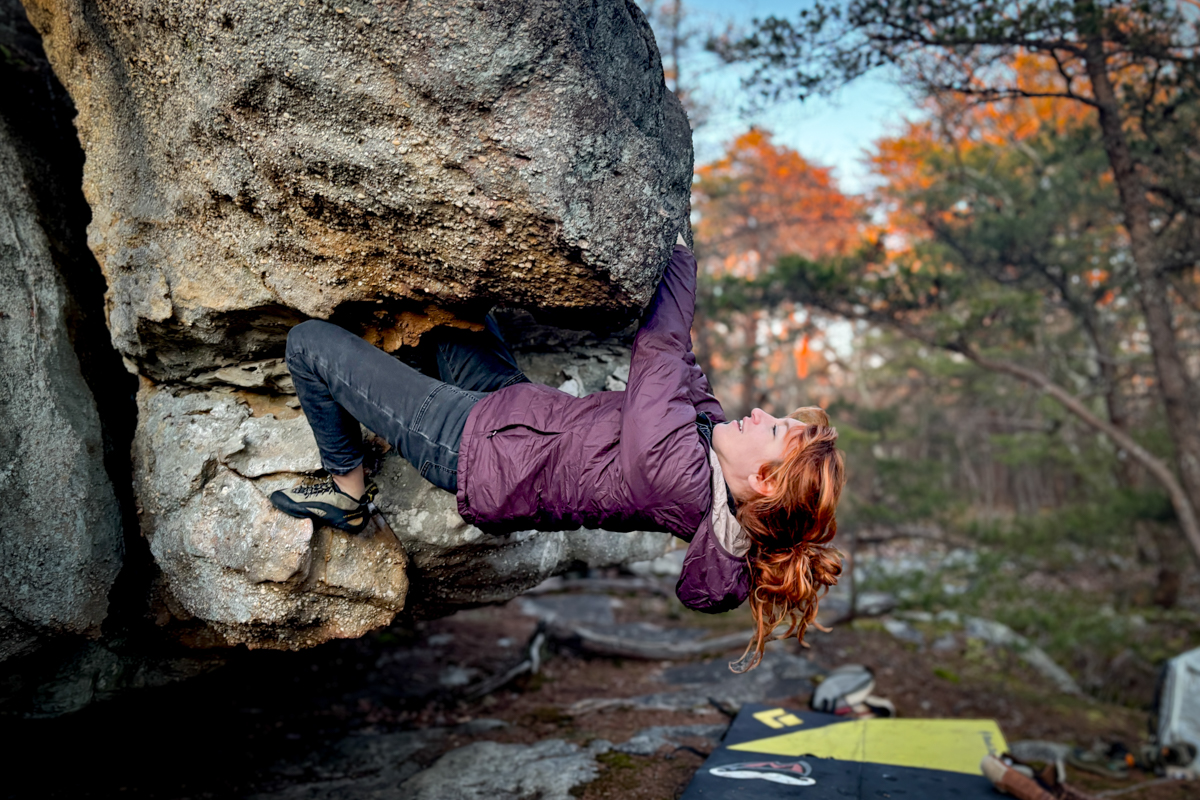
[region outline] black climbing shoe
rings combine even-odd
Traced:
[[[317,484],[301,484],[291,489],[275,491],[270,496],[271,503],[279,510],[293,517],[312,519],[317,522],[328,524],[351,533],[359,533],[364,529],[370,514],[368,505],[375,495],[376,488],[373,483],[368,484],[365,494],[358,500],[340,490],[331,479]]]

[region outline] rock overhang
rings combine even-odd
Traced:
[[[87,240],[107,280],[106,315],[114,346],[142,379],[133,486],[170,617],[205,630],[192,642],[297,648],[382,625],[399,611],[427,617],[506,598],[575,563],[605,565],[656,556],[666,543],[664,534],[562,533],[490,537],[457,519],[452,497],[425,486],[395,453],[381,465],[385,516],[394,520],[396,548],[384,536],[362,541],[275,514],[265,499],[271,490],[318,469],[314,445],[304,437],[282,356],[288,329],[308,317],[333,319],[390,352],[411,344],[437,324],[476,327],[493,304],[537,310],[562,326],[613,329],[635,316],[650,298],[677,232],[688,225],[692,154],[686,115],[666,86],[653,36],[637,8],[624,2],[470,2],[439,0],[421,3],[230,2],[25,0],[55,70],[76,102],[78,135],[85,152],[84,191],[93,212]],[[620,383],[611,352],[583,373]]]

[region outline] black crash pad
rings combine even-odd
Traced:
[[[719,800],[754,797],[758,800],[782,800],[802,797],[811,800],[898,798],[912,800],[997,800],[997,793],[978,768],[984,754],[1000,755],[1008,747],[994,720],[849,719],[832,715],[748,703],[741,709],[722,742],[696,774],[680,800]]]

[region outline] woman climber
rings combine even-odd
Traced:
[[[843,458],[824,410],[806,407],[782,419],[758,409],[740,420],[727,421],[693,355],[690,338],[695,303],[696,261],[681,236],[633,344],[627,389],[578,398],[528,380],[520,371],[490,317],[483,332],[458,332],[437,344],[439,380],[428,377],[335,325],[313,319],[294,327],[288,336],[286,361],[331,480],[275,492],[270,499],[281,511],[358,533],[365,526],[376,487],[365,482],[359,422],[391,443],[434,485],[455,493],[462,519],[492,535],[531,529],[548,531],[601,528],[612,531],[666,531],[689,542],[676,592],[686,607],[713,613],[733,609],[749,598],[756,628],[737,671],[755,667],[779,623],[789,622],[785,637],[802,637],[815,620],[819,596],[837,581],[842,565],[830,542],[836,531],[835,511],[844,481]]]

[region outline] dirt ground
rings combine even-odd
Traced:
[[[570,650],[552,651],[538,675],[525,675],[478,700],[460,700],[464,687],[519,662],[538,623],[516,601],[406,628],[396,627],[357,640],[333,643],[302,653],[236,652],[229,665],[206,676],[165,688],[139,691],[61,719],[2,721],[0,733],[7,745],[4,759],[37,782],[6,781],[4,797],[228,798],[278,790],[305,779],[311,764],[345,735],[442,728],[482,719],[503,720],[509,726],[436,740],[419,758],[429,764],[445,751],[481,739],[523,744],[554,737],[581,744],[600,738],[619,744],[648,726],[727,723],[723,712],[646,711],[614,706],[588,713],[571,713],[579,700],[625,698],[671,689],[662,678],[667,663],[583,656]],[[804,654],[825,668],[860,662],[876,670],[877,694],[893,700],[901,717],[995,718],[1008,740],[1043,739],[1078,745],[1120,741],[1131,747],[1146,739],[1148,711],[1064,696],[1011,654],[961,641],[937,651],[900,642],[873,620],[812,634]],[[713,744],[697,737],[647,757],[611,752],[599,757],[603,769],[596,781],[574,790],[578,797],[668,800],[679,796]],[[619,595],[618,621],[648,620],[680,626],[705,625],[717,633],[746,627],[745,612],[714,618],[689,614],[663,597],[627,592]],[[1200,783],[1153,785],[1121,795],[1129,800],[1179,800],[1200,795]],[[1136,774],[1121,782],[1069,770],[1068,781],[1090,791],[1123,789],[1153,777]],[[765,699],[806,706],[808,695]]]

